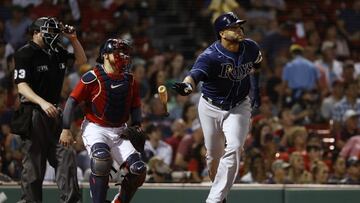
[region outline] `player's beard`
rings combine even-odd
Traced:
[[[233,34],[226,34],[224,38],[226,40],[233,43],[238,43],[244,40],[244,35],[242,34],[235,33]]]

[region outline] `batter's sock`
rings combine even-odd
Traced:
[[[104,203],[106,199],[107,189],[108,191],[108,186],[109,176],[96,176],[92,174],[91,174],[89,179],[90,185],[91,194],[93,201],[93,203]]]

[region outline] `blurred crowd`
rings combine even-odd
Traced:
[[[242,183],[297,184],[360,184],[360,87],[360,0],[206,0],[131,0],[1,0],[0,5],[0,153],[0,181],[18,181],[20,177],[22,155],[20,138],[12,133],[9,126],[13,112],[19,105],[16,87],[13,85],[14,52],[29,40],[27,29],[33,20],[41,16],[54,16],[64,23],[75,26],[80,40],[88,57],[88,63],[75,68],[72,61],[68,61],[69,70],[63,86],[62,99],[64,103],[69,94],[84,73],[92,68],[98,53],[99,46],[109,37],[128,39],[133,47],[131,71],[141,87],[143,118],[142,126],[148,137],[143,157],[148,164],[147,182],[202,182],[209,181],[206,164],[206,151],[203,141],[202,127],[198,121],[197,104],[200,95],[197,91],[188,97],[179,96],[170,90],[171,82],[182,80],[189,70],[196,57],[204,48],[216,39],[212,29],[212,21],[223,12],[233,11],[242,19],[246,19],[245,32],[248,37],[259,43],[264,57],[261,74],[262,106],[253,112],[251,129],[243,150],[242,163],[236,182]],[[159,15],[164,12],[179,15],[192,29],[196,43],[192,44],[194,50],[191,57],[186,56],[176,47],[165,41],[162,48],[153,45],[154,28],[158,23]],[[74,146],[77,152],[78,174],[79,181],[87,181],[90,161],[81,140],[81,123],[83,115],[80,106],[75,115],[77,119],[72,126],[73,135],[77,135]],[[157,95],[157,88],[160,84],[168,87],[170,117],[163,117],[164,109]],[[54,181],[54,171],[49,165],[45,179],[50,182]],[[64,39],[63,46],[72,51],[68,41]]]

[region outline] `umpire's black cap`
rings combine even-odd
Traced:
[[[48,17],[41,17],[39,18],[32,22],[32,23],[29,28],[29,32],[32,33],[35,31],[39,31],[38,32],[40,31],[40,27],[43,26],[48,19]]]

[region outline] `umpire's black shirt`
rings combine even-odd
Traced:
[[[14,75],[15,83],[18,84],[22,82],[26,82],[31,88],[35,93],[48,102],[53,104],[57,104],[60,100],[60,95],[64,78],[66,67],[66,63],[69,58],[74,56],[68,53],[67,51],[60,47],[58,52],[56,52],[42,48],[32,41],[31,41],[25,45],[18,50],[14,55],[15,59],[15,66]],[[21,101],[23,102],[28,101],[21,95]]]

